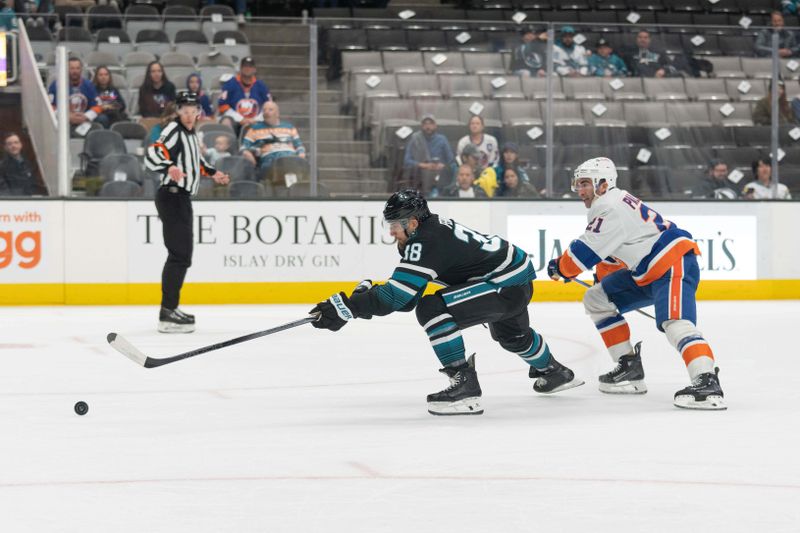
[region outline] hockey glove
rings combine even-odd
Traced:
[[[350,320],[357,318],[351,308],[351,304],[349,299],[343,292],[339,292],[328,299],[317,304],[309,313],[312,314],[319,313],[319,318],[315,321],[311,323],[313,327],[320,329],[327,329],[333,331],[338,331]]]
[[[552,259],[548,262],[547,271],[548,276],[554,281],[558,281],[563,278],[565,283],[572,281],[570,279],[563,275],[559,269],[558,262],[558,258]]]
[[[360,282],[354,290],[352,294],[357,294],[364,293],[370,290],[373,285],[371,280],[367,279]]]

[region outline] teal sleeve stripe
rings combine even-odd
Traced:
[[[377,294],[381,303],[390,307],[392,311],[396,311],[402,308],[416,297],[407,293],[388,284],[385,284],[378,287]]]
[[[403,271],[395,270],[392,275],[392,279],[411,285],[416,289],[419,289],[425,286],[428,282],[428,280],[422,276]]]

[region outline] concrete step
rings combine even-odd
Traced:
[[[308,91],[310,88],[310,80],[308,76],[294,76],[272,77],[261,75],[266,81],[270,89],[295,91],[293,90]],[[327,80],[324,78],[318,78],[317,88],[320,90],[327,90]]]
[[[352,132],[355,126],[355,117],[351,115],[318,115],[317,120],[317,128],[329,128],[342,130],[346,130]],[[310,128],[310,120],[308,116],[298,115],[291,116],[291,121],[296,127],[306,129]]]
[[[335,167],[357,169],[366,169],[370,168],[370,158],[369,154],[357,153],[326,153],[320,152],[317,157],[318,166],[321,168],[328,168]]]
[[[351,180],[358,179],[382,181],[386,181],[389,177],[389,173],[388,169],[382,168],[353,168],[331,167],[319,167],[319,173],[320,179],[324,179],[332,181],[337,180]]]
[[[310,36],[308,27],[297,23],[285,24],[253,23],[245,26],[244,31],[252,45],[256,44],[260,45],[269,43],[274,44],[308,44]]]
[[[258,70],[258,74],[265,79],[270,80],[287,77],[294,78],[310,78],[310,70],[308,64],[300,65],[288,65],[264,64],[257,59]],[[326,79],[327,66],[320,66],[317,70],[319,79]],[[274,61],[278,58],[273,58],[270,60]]]
[[[370,150],[370,141],[318,141],[318,150],[320,154],[336,153],[359,154],[369,154]]]
[[[341,195],[356,195],[364,193],[372,194],[376,195],[382,193],[383,197],[387,195],[388,187],[388,183],[384,180],[351,179],[349,180],[327,180],[322,172],[320,175],[320,181],[332,194]]]
[[[347,141],[354,141],[354,135],[352,130],[337,128],[324,128],[320,127],[317,131],[317,141],[320,142]],[[299,128],[298,132],[302,140],[306,141],[310,139],[310,132],[308,128]]]
[[[302,90],[295,90],[275,89],[268,83],[274,99],[280,103],[288,101],[308,102],[311,92],[306,89]],[[342,99],[342,92],[339,90],[323,90],[321,89],[317,91],[317,99],[318,103],[339,103]]]
[[[254,56],[263,56],[275,58],[280,57],[300,56],[306,58],[309,56],[309,44],[255,44],[251,43],[251,51]]]
[[[288,101],[280,103],[280,111],[282,116],[289,117],[300,115],[309,115],[309,102],[302,102]],[[317,108],[320,115],[336,115],[340,114],[340,105],[336,103],[319,103]]]

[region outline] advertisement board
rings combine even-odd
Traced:
[[[339,281],[390,275],[399,258],[393,240],[383,226],[380,214],[383,204],[376,202],[323,202],[313,203],[287,202],[195,202],[194,206],[195,242],[193,261],[187,280],[191,282],[238,282]],[[166,254],[161,233],[162,229],[153,203],[130,202],[128,206],[127,240],[129,281],[134,283],[159,281]]]
[[[701,251],[699,262],[703,280],[749,280],[757,278],[757,218],[753,216],[724,216],[680,215],[669,218],[678,226],[690,232],[698,244]],[[508,215],[508,238],[528,252],[540,277],[546,276],[546,266],[549,260],[559,256],[571,241],[582,234],[587,222],[586,217],[577,215]],[[585,274],[581,278],[592,277]]]
[[[45,283],[62,282],[64,265],[63,202],[0,202],[0,283],[17,284]]]

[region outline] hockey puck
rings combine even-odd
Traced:
[[[89,408],[87,403],[83,401],[78,401],[74,406],[74,410],[78,415],[82,416],[86,414],[88,412]]]

